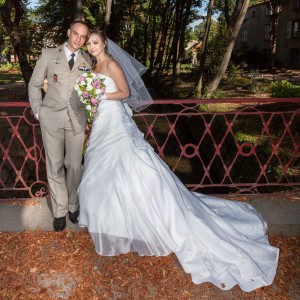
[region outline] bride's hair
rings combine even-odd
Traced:
[[[107,49],[107,38],[103,31],[102,31],[99,29],[91,29],[87,35],[86,42],[90,39],[92,35],[96,35],[100,38],[104,45],[104,51],[109,57],[110,55]],[[91,56],[92,64],[92,69],[94,69],[97,63],[96,58],[90,55]]]

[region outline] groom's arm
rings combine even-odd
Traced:
[[[42,90],[44,83],[45,77],[46,79],[48,61],[47,56],[47,52],[43,49],[41,55],[37,61],[32,75],[29,84],[28,89],[29,101],[33,112],[35,117],[38,119],[38,114],[42,101]]]

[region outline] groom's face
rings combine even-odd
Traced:
[[[85,42],[86,41],[86,37],[88,33],[88,29],[85,25],[78,23],[76,23],[72,25],[72,27],[68,30],[67,34],[68,34],[68,47],[70,51],[74,52],[81,48]]]

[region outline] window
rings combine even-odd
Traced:
[[[269,40],[270,36],[270,25],[265,25],[264,32],[264,38],[265,40]]]
[[[300,20],[297,20],[295,21],[290,22],[292,21],[287,22],[287,33],[286,37],[289,38],[299,38],[300,36]]]
[[[258,13],[254,10],[252,13],[252,18],[255,18],[257,14]]]
[[[246,29],[242,29],[241,36],[242,43],[243,42],[247,42],[248,38],[248,30]]]
[[[297,21],[292,22],[292,36],[293,38],[298,37],[300,37],[299,28],[300,21],[297,20]]]
[[[300,8],[300,0],[294,0],[293,5],[293,9],[295,10],[299,10]]]
[[[265,16],[269,16],[270,14],[270,10],[268,6],[266,6],[265,9]]]
[[[291,38],[292,36],[292,22],[287,22],[287,31],[286,38]]]
[[[299,66],[300,60],[300,48],[293,48],[295,49],[290,49],[290,62],[291,66],[295,67],[298,66]]]

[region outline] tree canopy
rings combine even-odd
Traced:
[[[165,74],[171,73],[173,77],[173,86],[175,86],[181,71],[181,65],[186,58],[185,49],[188,43],[192,40],[202,41],[202,48],[200,52],[202,60],[201,72],[205,79],[201,86],[202,94],[204,87],[209,85],[210,81],[215,80],[213,90],[218,84],[215,77],[218,72],[218,80],[222,77],[230,60],[229,47],[231,52],[239,27],[236,25],[242,23],[241,12],[245,13],[249,4],[253,5],[262,2],[262,0],[228,0],[224,1],[218,0],[116,0],[63,0],[59,1],[51,0],[38,0],[38,5],[36,9],[29,9],[29,0],[0,0],[1,22],[3,26],[0,28],[1,54],[8,55],[13,53],[18,56],[23,75],[27,82],[31,75],[30,62],[38,57],[42,47],[52,47],[62,43],[67,39],[67,30],[71,22],[78,19],[84,19],[92,28],[97,27],[105,31],[108,36],[136,58],[148,67],[148,73],[154,78],[159,78]],[[189,24],[196,20],[203,20],[193,32]],[[211,14],[205,17],[200,15],[200,7],[206,11],[211,7]],[[212,18],[213,13],[218,16],[217,20]],[[224,53],[228,54],[224,63]],[[222,72],[219,65],[223,62]],[[209,20],[209,26],[205,26]],[[205,36],[207,40],[203,43]]]

